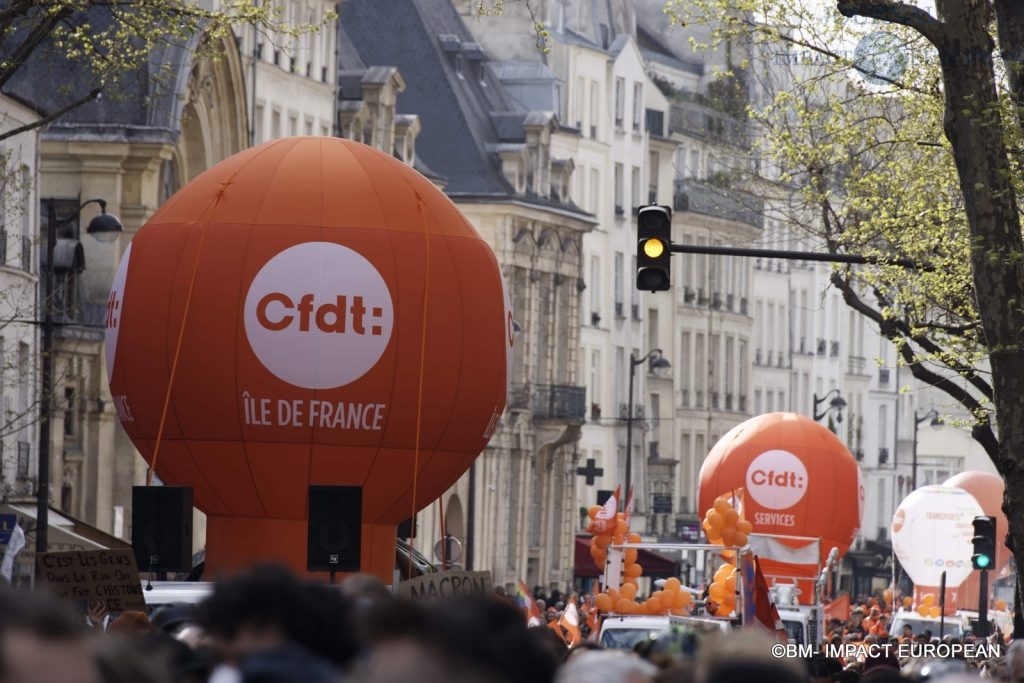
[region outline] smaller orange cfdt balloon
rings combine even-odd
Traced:
[[[613,604],[610,596],[604,593],[598,594],[595,599],[595,604],[598,610],[605,612],[611,611]]]
[[[681,587],[681,583],[679,579],[675,577],[671,577],[666,580],[664,586],[664,590],[673,592],[678,591]]]

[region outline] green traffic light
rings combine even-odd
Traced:
[[[976,559],[976,563],[979,568],[985,568],[989,566],[991,562],[990,558],[985,555],[979,555]]]

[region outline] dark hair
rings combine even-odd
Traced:
[[[838,660],[821,654],[817,654],[810,658],[805,660],[809,676],[813,678],[832,677],[841,671],[843,667]]]
[[[87,631],[84,621],[76,620],[68,604],[45,592],[28,593],[7,588],[0,588],[0,639],[10,632],[23,632],[45,641],[73,641],[84,638]],[[7,665],[2,656],[4,651],[0,647],[0,681],[5,677]]]
[[[232,639],[244,628],[278,629],[287,640],[341,666],[347,665],[359,651],[353,623],[353,605],[335,587],[301,581],[283,567],[263,564],[216,583],[212,594],[199,605],[196,615],[196,623],[212,635]]]
[[[740,658],[717,662],[708,669],[705,680],[711,683],[748,683],[752,681],[770,681],[774,683],[805,683],[808,679],[807,675],[800,676],[798,672],[787,666],[772,661],[754,661],[747,659]]]
[[[452,663],[478,672],[477,679],[495,680],[505,683],[548,683],[553,681],[560,659],[552,650],[544,645],[538,634],[530,633],[541,629],[528,629],[522,611],[508,602],[488,596],[448,600],[432,606],[427,616],[427,628],[424,634],[426,644],[436,649]]]

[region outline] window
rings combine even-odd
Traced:
[[[624,209],[624,169],[622,164],[616,163],[614,167],[614,192],[615,212],[616,216],[623,216],[625,212]]]
[[[615,80],[615,108],[614,112],[615,126],[617,130],[621,130],[623,126],[625,91],[625,79],[618,76]]]
[[[590,123],[590,137],[596,139],[598,131],[599,113],[599,85],[598,81],[591,81],[590,88],[590,115],[589,119]]]
[[[582,130],[584,119],[585,82],[583,77],[577,77],[575,90],[573,94],[574,122],[576,128]]]
[[[640,206],[643,202],[641,195],[641,176],[640,167],[634,166],[631,173],[631,194],[629,199],[631,208]]]
[[[590,266],[590,280],[589,284],[591,300],[591,313],[600,315],[601,307],[600,291],[601,287],[600,257],[595,255],[591,257]]]
[[[644,110],[643,103],[643,87],[641,82],[635,82],[633,89],[633,110],[632,127],[633,131],[638,132],[641,130],[641,124]]]
[[[656,204],[658,196],[658,180],[659,158],[658,152],[651,152],[649,157],[648,196],[647,203]]]
[[[271,130],[271,139],[279,139],[281,136],[281,112],[275,108],[272,113]]]
[[[600,350],[594,349],[590,355],[591,364],[590,371],[589,394],[592,415],[600,418],[601,392],[600,380],[602,376],[601,355]]]
[[[262,104],[258,104],[254,107],[253,122],[254,143],[258,144],[266,141],[264,125],[264,108]]]
[[[298,135],[298,116],[295,114],[291,114],[289,117],[289,131],[288,136],[294,136]]]
[[[595,168],[591,168],[591,181],[590,196],[589,209],[591,213],[597,213],[598,198],[600,195],[600,176],[599,171]]]
[[[616,314],[622,316],[623,294],[623,283],[624,257],[621,252],[617,252],[614,257],[614,298],[616,309]]]
[[[464,78],[463,67],[463,56],[460,54],[455,54],[455,69],[456,73],[459,78]]]
[[[76,410],[75,391],[74,387],[65,387],[64,396],[65,401],[64,408],[64,436],[73,437],[76,432],[76,425],[75,414]]]
[[[312,119],[307,116],[304,121],[304,135],[309,136],[313,136],[314,127],[314,123]]]

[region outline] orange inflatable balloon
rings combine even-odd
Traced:
[[[647,606],[648,613],[653,614],[659,614],[663,609],[662,601],[660,598],[651,596],[644,604]]]
[[[975,471],[967,471],[956,475],[943,482],[943,486],[955,487],[966,491],[974,497],[986,515],[996,517],[996,533],[995,556],[991,576],[996,577],[1009,566],[1010,554],[1003,542],[1008,530],[1007,519],[1002,509],[1004,490],[1004,483],[1001,477],[990,473]],[[980,572],[972,572],[960,585],[956,595],[956,600],[959,605],[972,605],[977,609],[980,587]]]
[[[592,505],[588,510],[588,516],[592,521],[597,515],[603,508],[603,506],[597,505]]]
[[[598,610],[605,612],[611,611],[613,603],[609,595],[603,593],[596,596],[595,600],[595,604]]]
[[[195,504],[208,515],[206,567],[209,577],[262,561],[278,561],[305,572],[308,485],[362,486],[361,569],[391,583],[395,562],[395,526],[452,486],[487,444],[505,407],[513,336],[513,319],[495,254],[453,203],[427,179],[386,153],[340,138],[290,137],[245,150],[210,168],[171,197],[136,234],[120,262],[109,299],[105,341],[110,389],[120,422],[136,447],[166,484],[193,486]]]
[[[664,586],[664,590],[670,592],[675,592],[681,589],[681,584],[680,580],[676,577],[671,577],[666,580]]]
[[[627,599],[632,600],[636,597],[637,591],[637,586],[630,584],[624,584],[620,587],[619,592],[620,596]]]
[[[615,611],[620,613],[627,614],[633,613],[634,608],[635,609],[633,601],[623,598],[621,598],[616,604]]]
[[[635,578],[641,576],[643,571],[641,565],[637,564],[630,564],[624,568],[623,572],[626,577]]]
[[[636,563],[638,559],[638,549],[634,548],[627,548],[624,553],[624,560],[627,565]]]
[[[859,467],[845,445],[827,428],[805,416],[780,412],[756,416],[731,429],[714,446],[704,461],[699,474],[698,509],[705,509],[716,504],[716,499],[740,488],[744,489],[742,514],[757,533],[820,538],[820,560],[824,561],[833,545],[838,548],[840,558],[846,552],[859,527],[863,502],[863,489]],[[766,570],[771,563],[765,559]]]
[[[680,608],[687,607],[692,601],[692,596],[687,590],[678,590],[673,597],[673,608]]]
[[[725,593],[723,584],[716,582],[708,586],[708,593],[711,598],[712,599],[717,602],[721,602]]]

